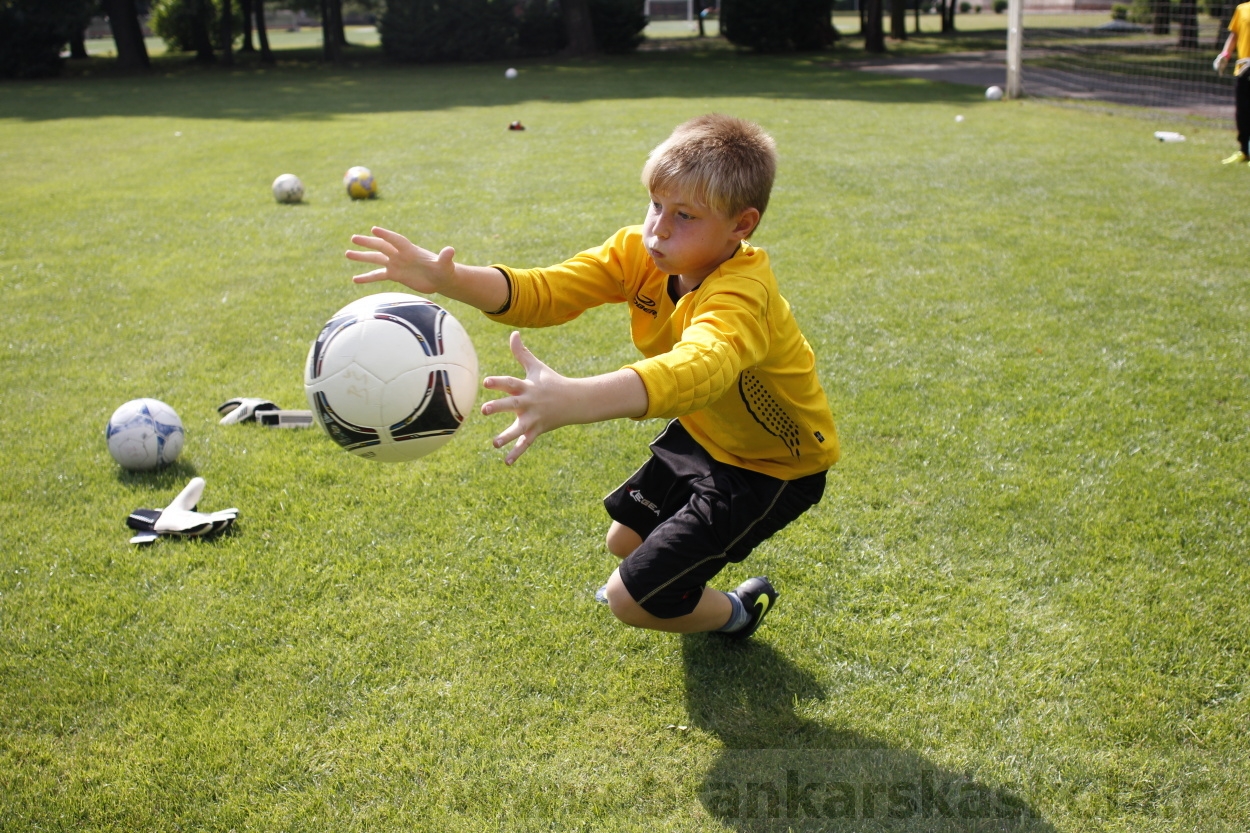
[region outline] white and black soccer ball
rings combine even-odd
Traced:
[[[277,177],[272,184],[273,194],[278,203],[297,203],[301,201],[304,195],[304,187],[302,182],[296,175],[287,173]]]
[[[150,470],[172,463],[181,453],[185,437],[183,425],[177,413],[164,402],[150,398],[140,398],[125,403],[114,412],[107,425],[106,434],[108,450],[117,463],[126,469],[134,471]]]
[[[385,462],[400,462],[421,458],[451,441],[476,401],[478,362],[472,342],[461,324],[440,305],[417,296],[400,293],[381,293],[356,300],[331,317],[311,347],[305,367],[305,391],[316,420],[333,440],[354,455]]]

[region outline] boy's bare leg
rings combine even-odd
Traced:
[[[638,605],[624,586],[618,571],[614,571],[606,586],[608,604],[613,614],[624,623],[637,627],[675,633],[691,633],[713,631],[726,625],[734,609],[726,593],[709,588],[705,589],[694,611],[684,616],[664,619],[653,616]]]
[[[606,536],[607,549],[619,558],[624,558],[631,554],[642,542],[642,538],[632,529],[616,521],[612,521]]]

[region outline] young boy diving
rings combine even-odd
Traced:
[[[450,246],[435,254],[384,228],[350,238],[363,251],[347,251],[348,258],[377,268],[353,278],[358,283],[392,280],[421,293],[436,293],[461,301],[512,327],[539,327],[565,323],[589,308],[610,302],[627,305],[631,337],[643,358],[616,371],[585,378],[563,377],[533,355],[514,331],[509,343],[525,377],[490,376],[482,384],[503,395],[482,405],[482,414],[512,412],[515,419],[492,440],[497,449],[512,444],[504,460],[510,466],[544,433],[567,425],[621,418],[671,420],[651,445],[651,457],[603,502],[611,519],[606,548],[622,560],[599,593],[616,617],[629,625],[671,632],[719,631],[740,639],[753,634],[778,596],[766,577],[753,577],[729,593],[706,586],[729,563],[742,561],[759,544],[821,500],[827,471],[840,457],[833,417],[817,376],[815,358],[778,286],[765,252],[747,243],[768,204],[778,160],[772,138],[754,123],[713,113],[683,123],[649,155],[641,174],[650,202],[642,225],[623,228],[605,242],[550,268],[477,267],[456,263]]]

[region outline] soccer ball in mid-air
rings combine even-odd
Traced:
[[[114,412],[107,425],[106,434],[108,450],[117,463],[128,470],[139,471],[151,470],[173,462],[179,456],[184,444],[184,428],[179,416],[168,404],[152,398],[140,398],[125,403]]]
[[[997,101],[1003,98],[1004,93],[1001,87],[994,85],[987,88],[985,94],[987,99],[993,101]]]
[[[379,293],[350,303],[331,318],[312,345],[305,365],[305,390],[316,420],[333,440],[354,455],[385,462],[400,462],[424,457],[451,440],[476,400],[478,363],[471,340],[461,324],[441,306],[421,297],[400,293]]]
[[[297,203],[302,200],[304,193],[304,186],[300,179],[294,174],[282,174],[273,181],[272,188],[274,197],[280,203]]]
[[[376,197],[378,193],[378,185],[372,173],[368,168],[361,166],[353,166],[345,173],[343,182],[349,196],[356,200]]]

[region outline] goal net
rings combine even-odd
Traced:
[[[1217,75],[1211,65],[1228,35],[1220,20],[1202,15],[1183,26],[1175,21],[1157,26],[1111,21],[1093,29],[1023,28],[1021,82],[1025,95],[1091,99],[1231,119],[1233,110],[1232,61],[1223,76]]]

